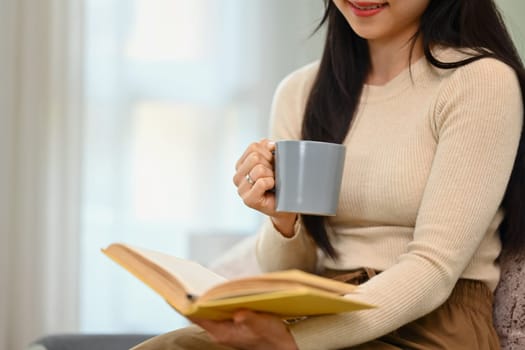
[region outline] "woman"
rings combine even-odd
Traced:
[[[499,349],[498,339],[492,324],[492,294],[500,277],[497,261],[503,240],[504,249],[523,249],[525,239],[519,233],[525,229],[525,220],[519,212],[524,209],[523,98],[525,71],[492,0],[406,0],[374,1],[327,0],[323,23],[328,22],[327,40],[322,60],[296,71],[281,83],[274,100],[271,139],[307,139],[347,144],[347,153],[338,214],[333,219],[274,212],[272,153],[275,145],[267,140],[252,144],[238,161],[234,181],[244,202],[269,217],[260,234],[257,249],[260,265],[267,270],[298,268],[313,271],[319,264],[317,250],[321,249],[326,258],[321,262],[325,275],[360,274],[358,292],[362,300],[379,305],[378,309],[310,318],[287,326],[277,317],[240,310],[231,322],[193,321],[204,329],[193,327],[155,338],[142,346],[153,349],[469,349]]]

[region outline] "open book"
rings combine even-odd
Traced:
[[[102,250],[106,255],[137,277],[161,296],[182,315],[189,317],[215,319],[228,319],[235,310],[242,308],[277,314],[285,318],[346,312],[374,307],[352,299],[353,285],[318,276],[297,270],[267,273],[233,280],[227,280],[197,263],[172,256],[159,252],[119,243],[115,243]]]

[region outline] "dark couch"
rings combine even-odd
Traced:
[[[51,335],[43,337],[37,340],[30,345],[29,350],[127,350],[153,336],[152,334],[60,334],[58,335]]]

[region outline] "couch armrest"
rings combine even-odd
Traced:
[[[28,350],[90,350],[94,349],[101,350],[126,350],[140,343],[153,336],[153,334],[59,334],[55,335],[48,335],[37,340],[30,344]]]

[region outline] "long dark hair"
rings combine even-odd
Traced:
[[[370,60],[367,42],[355,33],[331,0],[325,0],[325,13],[318,28],[327,22],[328,26],[325,45],[318,72],[306,104],[302,130],[302,139],[342,143],[347,134],[353,117],[357,108],[370,65]],[[484,57],[493,57],[507,64],[516,71],[522,93],[525,94],[525,69],[503,21],[502,17],[493,0],[431,0],[421,19],[419,30],[413,38],[413,45],[417,37],[421,36],[426,59],[434,66],[445,69],[456,68]],[[505,249],[516,251],[525,247],[525,186],[525,142],[522,129],[522,134],[514,166],[502,204],[505,214],[505,218],[500,227],[500,235]],[[318,246],[329,256],[335,259],[338,255],[329,238],[325,224],[326,218],[322,216],[302,215],[303,222],[308,232]],[[441,62],[432,55],[431,48],[435,45],[457,48],[468,48],[477,53],[465,60],[451,63]]]

